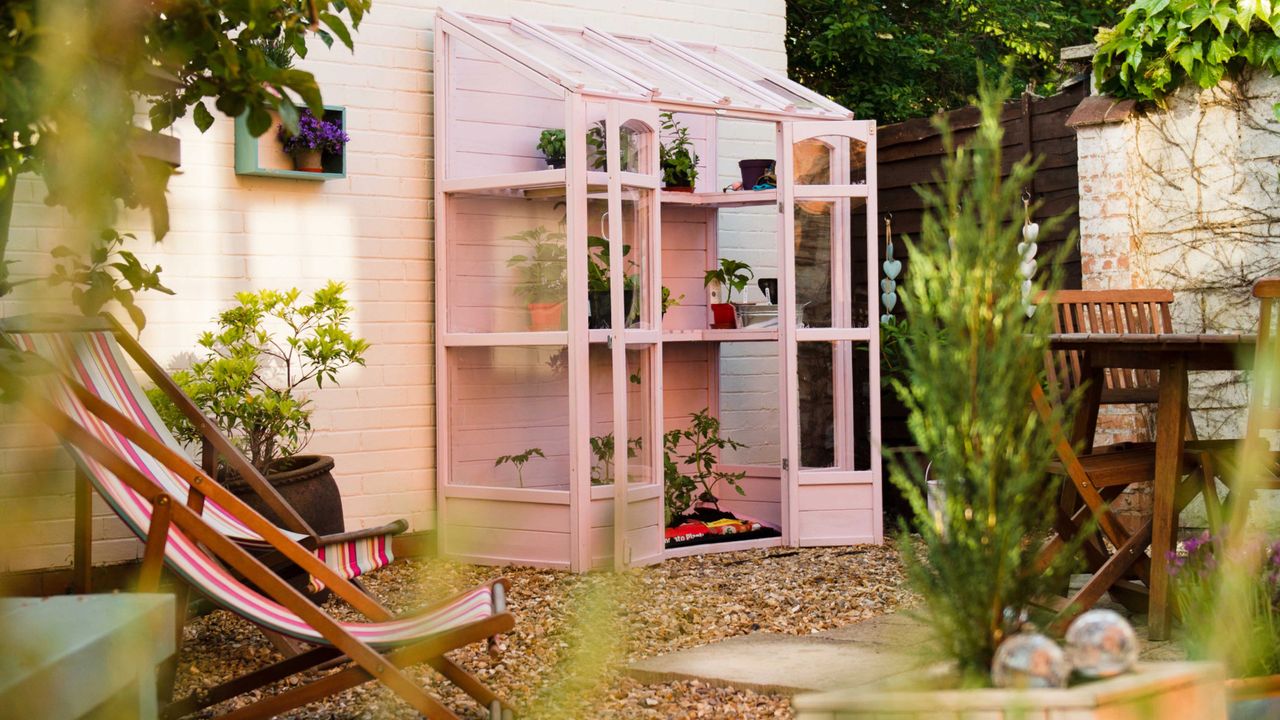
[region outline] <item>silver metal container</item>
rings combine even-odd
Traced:
[[[751,328],[776,327],[778,323],[778,305],[769,303],[743,304],[734,303],[737,316],[739,328]],[[804,302],[796,305],[796,318],[798,326],[805,327],[805,309],[808,303]]]

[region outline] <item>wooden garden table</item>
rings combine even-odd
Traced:
[[[1106,368],[1150,369],[1159,371],[1156,435],[1156,461],[1153,491],[1153,508],[1149,597],[1149,630],[1152,641],[1168,638],[1171,616],[1168,567],[1164,559],[1174,546],[1176,529],[1175,493],[1184,445],[1187,416],[1188,372],[1235,370],[1250,366],[1255,340],[1254,335],[1226,335],[1111,333],[1056,333],[1049,336],[1050,349],[1082,352],[1088,382],[1075,423],[1076,440],[1088,450],[1091,446],[1098,413],[1100,393]]]

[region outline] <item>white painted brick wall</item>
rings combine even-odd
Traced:
[[[433,169],[431,48],[436,1],[377,0],[357,36],[354,56],[341,47],[329,50],[317,42],[302,67],[317,74],[327,103],[347,106],[349,130],[348,178],[321,183],[235,176],[232,122],[222,117],[204,136],[183,122],[173,132],[182,139],[183,168],[171,183],[172,231],[161,246],[150,244],[142,217],[134,215],[121,225],[140,234],[133,248],[149,263],[160,263],[176,297],[142,300],[150,324],[140,340],[164,364],[192,351],[195,337],[238,290],[295,286],[310,291],[332,278],[347,282],[357,310],[353,330],[373,343],[366,366],[343,373],[340,387],[314,394],[316,433],[309,450],[334,455],[349,528],[367,527],[406,515],[415,531],[432,527],[434,510],[433,279],[431,174]],[[600,3],[589,0],[485,0],[451,4],[454,9],[635,33],[652,33],[731,46],[770,68],[784,69],[785,0],[708,0],[695,4],[665,0]],[[71,553],[71,482],[68,462],[49,435],[0,407],[0,512],[13,539],[0,552],[0,572],[68,565]],[[25,271],[48,265],[47,250],[62,240],[65,217],[43,206],[43,188],[26,178],[19,185],[10,251]],[[95,560],[109,563],[137,557],[141,548],[100,504],[95,506]],[[727,159],[758,154],[749,135],[725,144]],[[0,303],[0,312],[11,316],[30,306],[13,299]]]

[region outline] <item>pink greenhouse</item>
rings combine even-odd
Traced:
[[[439,548],[442,555],[471,562],[526,564],[582,570],[650,564],[672,556],[782,545],[807,546],[882,542],[881,490],[875,124],[723,47],[441,11],[436,25],[435,70],[437,375]],[[713,485],[717,506],[751,530],[687,545],[668,538],[667,474],[688,475],[692,440],[676,445],[669,464],[665,436],[711,418],[734,444],[709,449],[715,471],[736,478]]]

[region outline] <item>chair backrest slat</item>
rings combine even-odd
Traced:
[[[1116,334],[1139,333],[1167,333],[1172,331],[1170,307],[1173,301],[1172,291],[1153,289],[1133,290],[1061,290],[1054,297],[1054,330],[1063,333],[1099,333]],[[1150,370],[1107,369],[1104,373],[1103,403],[1155,402],[1158,391],[1158,372]],[[1065,393],[1080,387],[1085,375],[1082,353],[1075,351],[1054,351],[1045,362],[1051,382],[1055,380]]]

